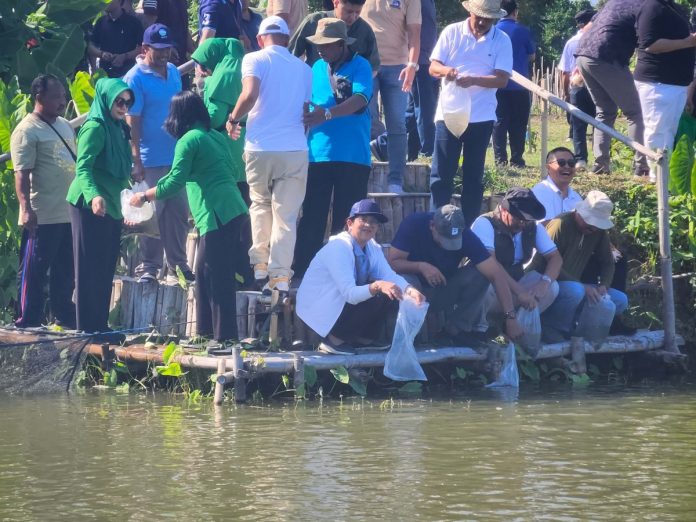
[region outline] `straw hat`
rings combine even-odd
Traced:
[[[600,191],[594,190],[589,192],[584,200],[578,204],[575,210],[583,219],[588,224],[603,230],[611,229],[614,225],[612,218],[613,204],[607,195]]]
[[[348,37],[347,32],[347,26],[344,21],[336,18],[323,18],[318,21],[317,28],[315,35],[306,37],[309,42],[316,45],[332,44],[343,40],[347,45],[351,45],[356,41],[355,38]]]
[[[500,19],[508,14],[506,11],[500,8],[501,2],[500,0],[471,0],[462,2],[463,7],[470,13],[483,18],[496,19]]]

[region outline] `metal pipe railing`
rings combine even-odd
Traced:
[[[573,105],[561,99],[513,70],[512,80],[541,98],[545,102],[551,103],[625,144],[633,150],[643,154],[648,158],[656,162],[659,243],[661,279],[663,294],[663,325],[665,333],[664,346],[667,351],[679,353],[679,349],[676,341],[676,319],[674,297],[670,234],[668,193],[669,167],[669,155],[661,151],[654,151],[640,143],[634,141],[582,111]],[[541,164],[543,170],[546,160],[542,134],[542,153]],[[547,103],[543,103],[544,111],[547,112]],[[542,123],[547,115],[542,114]]]

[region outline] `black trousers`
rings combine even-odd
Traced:
[[[254,281],[254,272],[250,265],[249,250],[252,245],[252,238],[250,218],[248,214],[245,214],[240,225],[240,245],[235,254],[235,270],[244,280],[244,287],[250,287]],[[237,186],[248,208],[251,204],[249,193],[249,185],[245,182],[238,182]]]
[[[333,192],[333,206],[331,226],[332,235],[342,231],[353,204],[367,196],[367,185],[371,170],[371,166],[344,162],[309,162],[306,193],[302,208],[302,216],[298,228],[293,267],[295,274],[302,278],[311,261],[322,246]]]
[[[528,91],[522,90],[498,90],[496,94],[497,99],[496,120],[493,131],[493,143],[495,162],[501,164],[507,164],[508,158],[506,147],[509,135],[510,151],[510,163],[519,166],[525,166],[523,157],[525,146],[525,137],[531,106],[531,99]]]
[[[74,275],[71,223],[38,225],[34,235],[30,236],[26,229],[22,233],[19,258],[19,269],[17,277],[18,290],[15,325],[20,328],[40,326],[44,320],[44,292],[47,276],[49,283],[49,294],[52,314],[57,322],[67,328],[75,328],[75,307],[72,301],[72,296],[75,282]]]
[[[236,286],[234,260],[241,246],[240,229],[248,215],[243,214],[222,225],[218,221],[218,229],[202,235],[199,241],[195,271],[197,280],[195,285],[197,334],[220,341],[237,339],[238,335],[236,312]]]
[[[588,124],[577,117],[571,116],[570,119],[574,149],[574,155],[577,160],[582,160],[587,162],[588,158],[587,139],[587,130]],[[584,112],[594,117],[596,112],[594,103],[586,87],[570,89],[570,102]]]
[[[93,214],[91,208],[76,207],[71,205],[69,209],[72,228],[76,298],[76,310],[77,328],[89,333],[108,331],[108,318],[113,279],[120,251],[120,239],[122,222],[107,215],[100,217]],[[81,199],[77,205],[83,204]]]
[[[346,303],[338,319],[329,333],[342,340],[352,342],[361,337],[375,340],[379,335],[388,315],[398,311],[398,300],[392,300],[383,294],[379,293],[369,299],[355,305]]]

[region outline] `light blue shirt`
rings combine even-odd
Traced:
[[[170,103],[173,96],[182,90],[181,77],[175,65],[167,63],[167,79],[151,69],[139,59],[137,64],[127,72],[123,79],[133,91],[135,100],[133,105],[129,110],[128,114],[132,116],[141,116],[140,154],[144,167],[148,168],[170,166],[173,160],[176,140],[163,129],[163,125],[169,113]]]
[[[369,110],[366,106],[363,111],[357,114],[331,119],[312,129],[308,138],[309,162],[344,162],[371,165],[370,143],[370,119]],[[368,103],[372,96],[372,70],[368,60],[356,54],[353,59],[341,65],[333,76],[343,78],[352,83],[352,95],[361,94]],[[312,66],[312,102],[326,109],[337,106],[329,77],[328,64],[321,58]]]

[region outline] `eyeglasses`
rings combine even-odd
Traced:
[[[553,163],[557,163],[559,167],[564,167],[567,165],[572,168],[576,166],[576,160],[574,159],[569,159],[567,160],[562,158],[560,159],[554,159],[554,161],[550,162],[549,163],[549,164]]]
[[[375,227],[379,225],[379,220],[376,218],[372,216],[366,216],[360,215],[356,217],[356,220],[358,220],[365,224],[370,226]]]
[[[129,98],[130,99],[126,99],[121,97],[117,97],[114,102],[119,108],[129,108],[133,105],[133,100]]]

